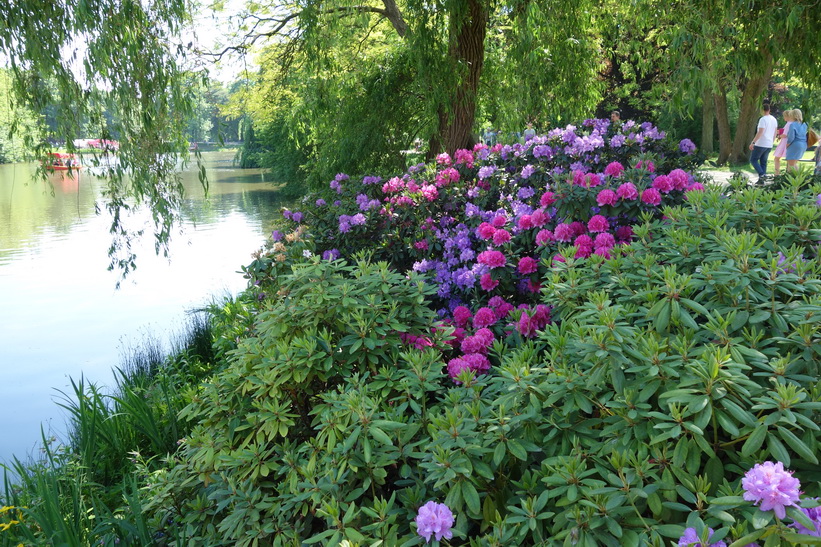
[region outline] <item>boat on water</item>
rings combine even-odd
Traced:
[[[45,168],[51,170],[61,170],[80,169],[83,167],[75,154],[55,152],[49,154],[47,159],[43,163]]]

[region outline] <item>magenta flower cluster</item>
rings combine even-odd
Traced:
[[[415,520],[417,527],[417,533],[425,539],[426,543],[430,542],[432,537],[439,542],[443,539],[450,539],[453,537],[452,528],[454,524],[454,516],[450,509],[445,504],[429,501],[420,507]]]

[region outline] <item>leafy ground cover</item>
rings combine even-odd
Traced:
[[[78,522],[86,544],[251,545],[779,545],[821,543],[821,470],[817,457],[821,436],[821,302],[818,257],[821,184],[804,173],[794,174],[769,187],[712,187],[692,171],[700,159],[689,141],[672,142],[650,124],[610,127],[606,121],[592,119],[521,144],[461,151],[393,178],[336,176],[324,194],[308,196],[301,211],[285,211],[286,222],[245,270],[251,285],[241,299],[214,311],[212,363],[175,390],[175,423],[182,440],[164,452],[147,436],[144,451],[125,459],[120,501],[91,496],[90,479],[58,473],[84,465],[51,470],[58,484],[81,485],[74,499],[13,490],[1,539],[11,546],[21,537],[34,544],[62,537],[55,522]],[[97,522],[69,518],[77,496]]]

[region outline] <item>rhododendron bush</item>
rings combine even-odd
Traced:
[[[605,186],[616,194],[627,181],[636,187],[627,209],[591,209],[587,218],[560,218],[561,200],[525,211],[504,198],[470,198],[479,216],[449,214],[469,203],[456,191],[464,168],[477,172],[465,192],[484,181],[508,195],[516,185],[503,177],[507,163],[489,164],[471,153],[434,172],[449,171],[435,198],[426,258],[415,248],[388,262],[389,238],[417,237],[412,205],[396,211],[375,195],[359,199],[367,210],[330,212],[328,197],[318,208],[333,227],[306,208],[246,270],[260,310],[253,328],[239,337],[226,367],[194,395],[182,418],[198,424],[163,470],[148,474],[143,493],[148,518],[172,538],[203,545],[374,545],[761,545],[821,545],[821,464],[821,270],[818,261],[821,186],[791,185],[775,191],[737,186],[686,192],[663,180],[656,189],[671,205],[636,204],[658,178],[664,159],[614,170],[593,187],[537,170],[551,186],[540,193],[577,192],[595,201]],[[586,235],[612,234],[611,226],[630,227],[630,245],[614,243],[607,253],[580,254],[578,245],[555,245],[542,256],[534,228],[518,227],[518,221],[544,207],[545,231],[583,221]],[[446,278],[414,265],[424,259],[448,262],[471,250],[479,279],[469,290]],[[348,255],[367,250],[385,262]],[[351,179],[338,178],[340,202]],[[450,244],[434,235],[437,230],[457,240]],[[511,240],[491,243],[502,229]],[[485,274],[498,285],[482,289]],[[605,169],[619,158],[606,157]]]

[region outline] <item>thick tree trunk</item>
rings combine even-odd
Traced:
[[[439,111],[439,128],[438,135],[431,139],[431,145],[436,145],[438,150],[442,147],[450,154],[461,148],[469,148],[473,146],[473,128],[477,103],[477,94],[484,61],[484,44],[487,26],[487,10],[483,0],[465,0],[464,17],[451,19],[449,34],[450,38],[449,56],[452,64],[458,72],[458,84],[448,104],[442,106]]]
[[[710,90],[705,88],[702,99],[702,125],[701,148],[702,152],[708,156],[714,154],[714,144],[713,146],[714,137],[715,105],[713,99],[713,95]]]
[[[730,159],[731,163],[746,163],[749,158],[749,144],[755,135],[761,108],[761,98],[771,78],[773,70],[772,58],[768,56],[768,61],[763,70],[748,80],[743,90],[738,121]]]
[[[726,91],[723,84],[719,84],[719,90],[713,96],[719,136],[719,153],[717,163],[719,165],[725,164],[729,157],[731,152],[732,142],[731,128],[730,127]]]

